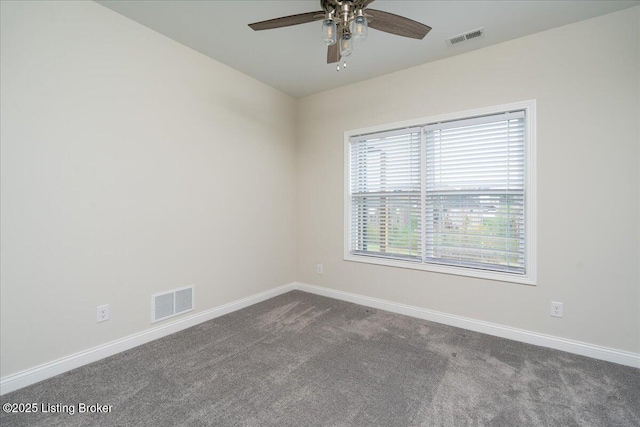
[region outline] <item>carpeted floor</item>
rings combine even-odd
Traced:
[[[468,331],[301,292],[294,291],[3,396],[2,403],[35,403],[65,412],[26,414],[0,414],[0,425],[7,426],[435,426],[640,426],[640,370]],[[80,404],[112,405],[110,413],[79,413]],[[62,404],[75,409],[72,416]]]

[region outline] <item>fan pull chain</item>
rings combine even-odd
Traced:
[[[338,63],[336,67],[336,71],[338,71],[339,73],[340,69],[340,64]],[[346,70],[347,66],[347,65],[346,61],[344,61],[343,65],[343,69],[344,67]]]

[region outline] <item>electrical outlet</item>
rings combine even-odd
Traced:
[[[109,306],[110,305],[106,304],[97,307],[97,321],[98,323],[103,322],[109,320]]]
[[[563,316],[563,303],[561,302],[552,301],[551,304],[551,316],[556,317],[562,318]]]
[[[317,274],[318,274],[322,275],[323,273],[323,265],[321,264],[317,264]]]

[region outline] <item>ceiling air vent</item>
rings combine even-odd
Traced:
[[[484,36],[484,27],[479,29],[475,30],[459,35],[451,37],[446,40],[449,45],[453,45],[461,43],[473,39],[480,38]]]

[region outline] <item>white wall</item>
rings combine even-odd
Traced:
[[[150,328],[150,294],[195,283],[197,312],[294,281],[295,263],[293,223],[295,219],[294,99],[156,33],[93,2],[2,2],[1,7],[1,234],[1,376],[7,375]],[[111,305],[111,321],[96,324],[96,306],[107,303]]]
[[[640,7],[636,7],[345,87],[300,99],[298,106],[298,281],[317,285],[636,353],[640,352],[640,285],[638,263],[640,258],[639,163],[640,72],[639,49]],[[343,261],[343,131],[508,103],[537,99],[538,197],[538,286],[529,286]],[[551,300],[564,302],[564,319],[549,316]],[[365,107],[360,110],[342,107],[346,100],[357,100]],[[316,275],[316,263],[324,263],[324,276]]]

